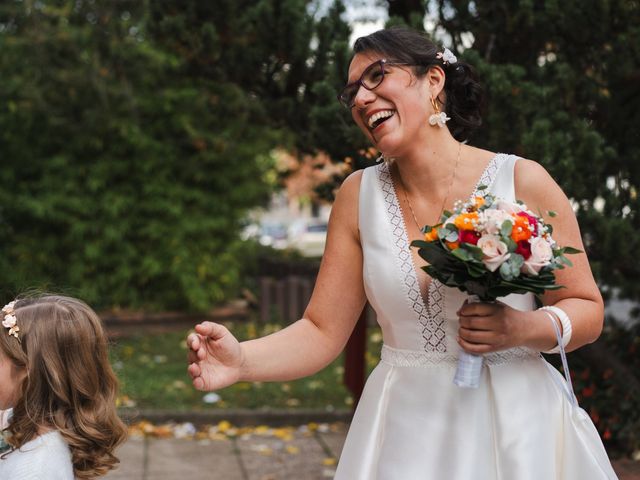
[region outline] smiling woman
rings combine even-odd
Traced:
[[[273,335],[241,343],[223,326],[205,322],[189,338],[189,372],[197,389],[215,390],[239,381],[289,380],[313,373],[333,360],[343,348],[367,299],[376,311],[384,339],[379,363],[370,375],[356,411],[335,476],[336,480],[384,480],[607,479],[616,478],[594,426],[575,402],[567,384],[539,353],[553,349],[575,349],[598,338],[602,329],[603,303],[584,252],[571,257],[575,264],[557,274],[557,281],[566,288],[547,292],[536,299],[532,294],[510,295],[491,303],[469,303],[470,297],[425,275],[417,251],[410,249],[410,240],[423,238],[422,226],[437,224],[444,211],[484,190],[511,203],[521,199],[533,211],[556,211],[554,240],[583,249],[578,225],[567,197],[542,167],[533,161],[472,147],[465,142],[481,121],[482,90],[472,68],[419,32],[395,27],[356,40],[346,86],[338,97],[365,136],[383,154],[384,163],[351,174],[341,186],[331,212],[325,251],[312,297],[302,319]],[[461,352],[485,356],[476,389],[462,388],[452,381]],[[508,253],[513,259],[524,254],[514,241]],[[462,236],[456,248],[463,248],[467,237]],[[535,310],[540,302],[550,308]]]

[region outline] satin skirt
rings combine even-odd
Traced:
[[[616,479],[597,431],[586,412],[569,402],[564,377],[540,356],[483,366],[481,385],[478,389],[463,389],[451,383],[456,369],[453,362],[413,366],[382,360],[370,375],[347,436],[335,477],[336,480],[575,480]]]

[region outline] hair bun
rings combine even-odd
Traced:
[[[483,89],[479,83],[477,74],[471,66],[464,62],[459,61],[456,63],[445,67],[446,80],[445,85],[446,100],[444,110],[451,119],[447,124],[454,138],[460,141],[466,140],[474,130],[482,125],[481,112],[483,104]]]

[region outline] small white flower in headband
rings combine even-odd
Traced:
[[[442,60],[445,65],[449,65],[452,64],[457,63],[457,58],[449,49],[445,47],[443,52],[436,53],[436,57]]]
[[[16,301],[12,301],[6,305],[2,308],[2,312],[4,316],[2,323],[2,326],[8,329],[8,334],[14,337],[19,340],[19,336],[18,333],[20,329],[17,324],[17,320],[14,314],[15,311],[14,308]]]

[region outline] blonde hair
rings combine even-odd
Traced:
[[[94,311],[82,301],[70,297],[51,295],[42,295],[17,300],[14,307],[21,341],[0,330],[0,348],[14,365],[26,373],[20,389],[7,430],[10,434],[9,441],[14,450],[37,437],[42,428],[57,429],[70,447],[75,477],[86,480],[105,474],[119,462],[112,452],[126,439],[126,427],[117,415],[116,402],[118,382],[109,362],[107,339],[100,320]]]

